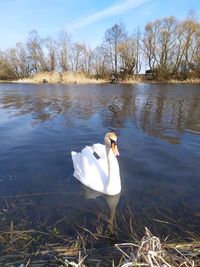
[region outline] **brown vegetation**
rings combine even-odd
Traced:
[[[134,220],[133,215],[129,208],[127,210],[129,217],[124,214],[120,213],[119,221],[115,220],[111,223],[105,215],[99,215],[94,222],[94,228],[92,231],[88,229],[83,225],[72,225],[70,220],[65,216],[57,221],[50,225],[38,214],[34,214],[35,224],[30,220],[34,204],[31,198],[45,196],[45,194],[34,194],[15,197],[5,197],[0,199],[2,208],[1,213],[0,242],[0,266],[20,266],[18,265],[38,267],[39,266],[83,266],[97,266],[102,263],[105,266],[114,266],[118,267],[133,266],[141,266],[158,267],[162,266],[173,267],[188,267],[199,266],[200,262],[200,244],[197,237],[186,229],[188,236],[188,242],[170,242],[166,237],[166,240],[162,240],[155,236],[146,228],[144,234],[142,239],[136,234],[139,227]],[[69,236],[68,234],[62,232],[60,227],[63,223],[65,229],[69,226],[74,228],[74,235]],[[116,244],[116,240],[119,240],[118,233],[123,232],[127,237],[125,243]],[[170,221],[162,221],[167,228]]]
[[[79,84],[90,83],[104,83],[107,81],[103,79],[97,79],[89,75],[84,74],[86,73],[70,72],[60,73],[55,71],[53,72],[41,72],[34,75],[33,77],[29,78],[25,78],[17,80],[17,82],[30,83],[61,83],[68,84],[75,83]]]

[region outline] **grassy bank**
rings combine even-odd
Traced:
[[[33,76],[34,77],[21,79],[15,82],[28,83],[54,83],[73,84],[77,84],[96,83],[104,83],[108,81],[101,79],[96,79],[89,75],[83,74],[85,73],[67,72],[63,73],[53,72],[41,72],[43,73],[38,73]]]
[[[109,79],[97,79],[89,75],[83,74],[85,73],[68,72],[64,73],[52,72],[44,72],[36,74],[33,77],[21,79],[13,82],[24,83],[47,83],[54,84],[58,83],[65,84],[94,84],[105,83],[109,83],[112,81]],[[118,83],[126,84],[143,83],[158,83],[179,84],[200,84],[200,79],[188,79],[184,80],[172,79],[167,80],[159,79],[150,79],[148,78],[144,75],[139,75],[132,78],[121,80],[118,81]],[[8,81],[0,81],[1,82],[10,82]]]
[[[166,80],[152,79],[154,80],[148,79],[144,79],[141,81],[148,83],[160,83],[175,84],[200,84],[200,79],[188,79],[184,80],[172,79]]]

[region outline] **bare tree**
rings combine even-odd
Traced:
[[[191,68],[195,73],[198,78],[200,78],[200,24],[198,24],[197,27],[195,35],[195,41],[192,53],[191,64]]]
[[[181,68],[182,66],[181,72],[185,73],[184,74],[184,78],[187,78],[188,74],[190,70],[191,62],[192,64],[193,51],[195,44],[195,37],[196,31],[198,27],[198,23],[197,23],[194,21],[189,19],[189,20],[184,21],[182,25],[183,29],[182,44],[182,53],[183,57],[182,59],[182,63]]]
[[[157,63],[156,49],[157,45],[158,35],[161,22],[160,20],[156,20],[155,22],[148,23],[145,27],[143,42],[143,47],[142,45],[143,51],[145,56],[148,61],[148,63],[150,70],[154,70]]]
[[[126,76],[129,77],[133,76],[133,74],[137,73],[140,71],[141,65],[139,61],[139,38],[138,34],[134,35],[128,36],[120,43],[119,43],[117,48],[119,53],[120,61],[121,75],[125,78]]]
[[[12,65],[11,66],[10,62],[8,58],[8,55],[4,52],[0,51],[0,80],[9,80],[16,79],[17,77]]]
[[[57,45],[56,41],[51,38],[52,37],[47,37],[47,38],[43,40],[44,45],[47,51],[47,55],[48,69],[50,71],[54,71],[56,70],[57,52]]]
[[[40,63],[40,58],[42,53],[41,48],[41,38],[39,36],[37,31],[35,30],[34,30],[30,32],[29,37],[27,42],[28,54],[30,61],[31,67],[31,71],[34,73],[36,73],[41,70]]]
[[[28,77],[30,74],[30,69],[31,71],[30,65],[29,56],[28,58],[26,46],[22,43],[17,43],[14,48],[9,49],[7,52],[9,60],[10,63],[17,77],[22,78]]]
[[[84,44],[80,43],[74,43],[70,51],[69,59],[70,61],[71,70],[77,72],[83,72],[87,74],[89,74],[93,71],[91,69],[93,58],[93,53],[92,49],[91,49]]]
[[[83,45],[79,43],[74,43],[74,44],[71,49],[69,58],[70,62],[71,70],[76,72],[81,71],[82,67],[82,55]]]
[[[98,46],[94,49],[93,66],[93,70],[95,75],[97,79],[99,78],[103,78],[107,77],[107,76],[109,72],[109,68],[107,62],[107,57],[106,52],[103,46]]]
[[[93,50],[85,45],[84,44],[82,51],[83,67],[83,72],[87,74],[91,74],[92,71],[91,66],[92,68],[92,63],[94,55]]]
[[[33,74],[42,71],[50,71],[50,67],[48,59],[46,56],[47,52],[48,51],[45,46],[46,42],[47,41],[43,39],[39,36],[37,31],[34,30],[30,32],[29,37],[27,42],[28,52],[28,56],[30,60],[31,67],[31,71]],[[45,54],[45,49],[46,49],[46,53]]]
[[[59,67],[61,68],[62,72],[68,71],[69,69],[69,57],[71,42],[71,38],[67,31],[63,30],[59,32],[58,39],[58,55]]]
[[[119,55],[118,50],[118,45],[123,41],[126,36],[125,30],[123,24],[115,24],[110,28],[106,30],[104,37],[104,47],[107,51],[108,56],[109,56],[111,67],[112,72],[114,73],[115,77],[117,77],[118,69],[118,59]]]
[[[173,65],[173,58],[177,36],[177,22],[175,18],[173,17],[168,17],[161,20],[160,26],[158,34],[158,39],[156,51],[157,57],[157,66],[159,76],[165,78],[169,78],[170,74],[172,73]]]

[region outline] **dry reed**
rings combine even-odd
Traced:
[[[58,230],[57,226],[62,223],[66,225],[71,223],[64,217],[55,222],[53,226],[41,221],[31,227],[30,219],[27,215],[33,204],[31,199],[24,197],[13,198],[9,197],[0,199],[1,203],[0,249],[1,253],[0,260],[0,266],[25,266],[39,267],[44,266],[72,266],[76,267],[95,266],[101,265],[106,266],[124,267],[133,266],[166,267],[194,267],[200,266],[200,240],[191,231],[191,242],[171,242],[168,240],[162,240],[155,236],[146,228],[142,239],[136,234],[140,229],[134,218],[131,208],[127,207],[127,212],[120,212],[120,218],[116,218],[111,226],[108,217],[103,214],[99,214],[93,224],[94,226],[92,230],[83,225],[74,225],[74,236],[68,236]],[[170,221],[169,215],[167,221],[161,221],[167,227]],[[116,239],[123,242],[116,244]],[[122,236],[122,231],[127,234]],[[38,194],[33,196],[38,197]]]
[[[41,72],[34,75],[34,76],[30,78],[26,78],[18,80],[18,82],[27,83],[54,83],[73,84],[78,84],[95,83],[95,84],[99,83],[103,83],[108,82],[108,81],[101,79],[97,79],[90,75],[84,74],[86,73],[76,72],[66,72],[62,73],[56,72]]]

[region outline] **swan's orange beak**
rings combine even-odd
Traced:
[[[118,148],[116,144],[116,142],[112,142],[111,147],[113,152],[115,156],[119,156],[119,153]]]

